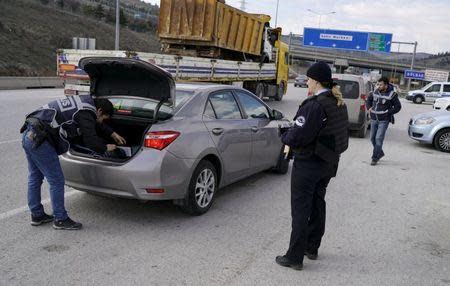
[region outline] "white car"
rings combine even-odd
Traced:
[[[436,99],[435,104],[434,102],[433,109],[436,110],[445,110],[450,111],[450,97],[446,97],[448,98],[444,98]]]
[[[417,104],[421,104],[423,102],[427,102],[434,103],[436,99],[442,98],[450,96],[450,82],[432,82],[427,85],[422,88],[423,89],[409,91],[405,99],[412,101]]]

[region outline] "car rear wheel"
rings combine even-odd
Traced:
[[[362,126],[360,130],[358,130],[357,136],[360,138],[365,138],[367,136],[368,126],[367,122],[365,122],[363,126]]]
[[[215,194],[218,187],[217,171],[212,163],[208,161],[201,161],[195,170],[191,179],[186,197],[183,202],[181,206],[182,210],[187,213],[193,215],[201,215],[207,212],[213,203]]]
[[[413,100],[414,103],[419,104],[420,104],[424,101],[422,96],[415,96]]]
[[[441,130],[435,135],[434,140],[434,147],[440,151],[450,153],[450,128],[445,129]]]

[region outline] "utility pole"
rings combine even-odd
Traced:
[[[279,0],[277,0],[276,12],[275,21],[275,29],[277,26],[278,13],[279,7]]]
[[[119,40],[120,22],[120,9],[119,0],[116,0],[116,17],[115,42],[115,50],[118,51],[119,49]]]
[[[413,45],[414,45],[414,49],[411,61],[410,69],[413,70],[414,68],[414,66],[416,54],[418,42],[417,41],[413,42],[400,42],[392,41],[392,43],[400,44]],[[411,84],[411,79],[408,79],[408,83],[407,88],[409,92]]]
[[[240,9],[243,11],[247,10],[246,9],[246,4],[247,4],[246,0],[242,0],[240,1],[241,3]]]

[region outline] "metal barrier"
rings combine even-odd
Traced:
[[[0,77],[0,90],[22,89],[43,88],[63,88],[63,80],[58,77]]]

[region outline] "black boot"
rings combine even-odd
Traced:
[[[303,268],[303,263],[295,262],[291,260],[285,256],[277,256],[276,259],[276,263],[282,266],[286,267],[290,267],[295,270],[302,270]]]
[[[313,260],[317,260],[318,256],[318,252],[317,250],[315,251],[305,251],[305,255],[309,258],[307,259]]]

